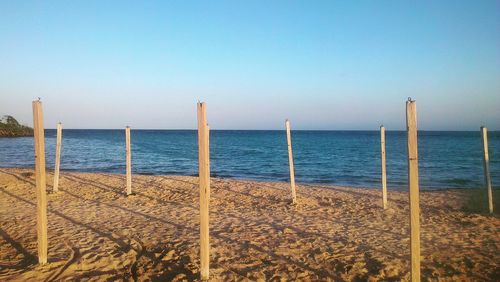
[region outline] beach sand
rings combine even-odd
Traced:
[[[61,172],[60,193],[48,193],[48,265],[37,265],[36,223],[36,198],[33,169],[3,169],[0,174],[0,280],[73,280],[101,281],[105,280],[172,281],[199,280],[199,193],[197,177],[173,176],[133,176],[133,196],[124,197],[125,175]],[[285,183],[271,183],[212,178],[210,216],[210,273],[212,281],[392,281],[409,280],[409,220],[408,193],[389,191],[389,208],[383,211],[380,189],[369,189],[297,185],[297,206],[291,206],[289,185]],[[487,214],[486,190],[455,190],[421,192],[421,266],[422,280],[443,280],[492,281],[500,279],[500,219],[497,213],[493,217]],[[52,189],[52,172],[47,175],[47,191]],[[495,190],[497,211],[500,207],[498,199],[499,190]]]

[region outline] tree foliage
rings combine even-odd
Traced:
[[[33,129],[27,126],[23,125],[22,125],[13,117],[9,115],[4,115],[0,120],[0,137],[9,137],[28,136],[32,136],[33,134]]]

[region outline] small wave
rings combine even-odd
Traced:
[[[469,179],[461,178],[450,178],[452,179],[447,179],[445,182],[449,183],[453,185],[453,184],[460,185],[468,185],[474,182]]]

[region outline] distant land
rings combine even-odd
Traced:
[[[9,115],[6,115],[1,118],[0,123],[0,137],[14,137],[33,136],[33,129],[30,127],[23,125],[19,124],[19,122],[13,117]]]

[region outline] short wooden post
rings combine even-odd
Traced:
[[[33,112],[34,135],[35,157],[35,172],[36,184],[37,206],[37,233],[38,255],[39,263],[43,264],[47,263],[47,250],[48,246],[47,235],[47,207],[46,184],[45,155],[44,132],[43,117],[42,104],[40,100],[32,102]]]
[[[54,179],[53,192],[58,192],[59,175],[60,167],[60,156],[61,152],[62,132],[62,125],[60,121],[57,125],[56,144],[55,166],[54,173]]]
[[[288,118],[285,122],[286,131],[287,139],[288,154],[289,162],[290,180],[292,199],[292,204],[296,204],[296,189],[295,185],[294,168],[293,158],[292,147],[291,139],[290,124]]]
[[[489,164],[488,142],[487,133],[487,128],[483,126],[482,128],[481,126],[481,131],[483,146],[483,150],[484,156],[483,160],[484,168],[484,172],[485,182],[487,187],[489,211],[492,215],[493,211],[493,207],[492,190],[492,184],[490,175]]]
[[[198,124],[199,163],[199,176],[200,198],[200,270],[201,280],[209,280],[209,260],[210,256],[209,233],[209,212],[210,190],[210,177],[209,154],[209,131],[206,116],[206,104],[198,102],[197,106]]]
[[[131,151],[130,128],[128,125],[125,130],[126,140],[126,194],[131,196],[132,192],[132,187],[131,189],[132,182],[131,161]]]
[[[407,137],[408,153],[408,181],[409,191],[410,213],[410,228],[411,236],[410,240],[411,248],[411,279],[413,282],[420,281],[420,227],[419,218],[420,214],[419,201],[419,187],[418,164],[418,153],[417,130],[417,123],[416,102],[409,98],[406,104]]]
[[[381,176],[382,186],[383,206],[384,209],[387,209],[387,194],[386,173],[386,160],[385,139],[385,127],[382,125],[380,128],[381,148],[381,170],[382,178]]]

